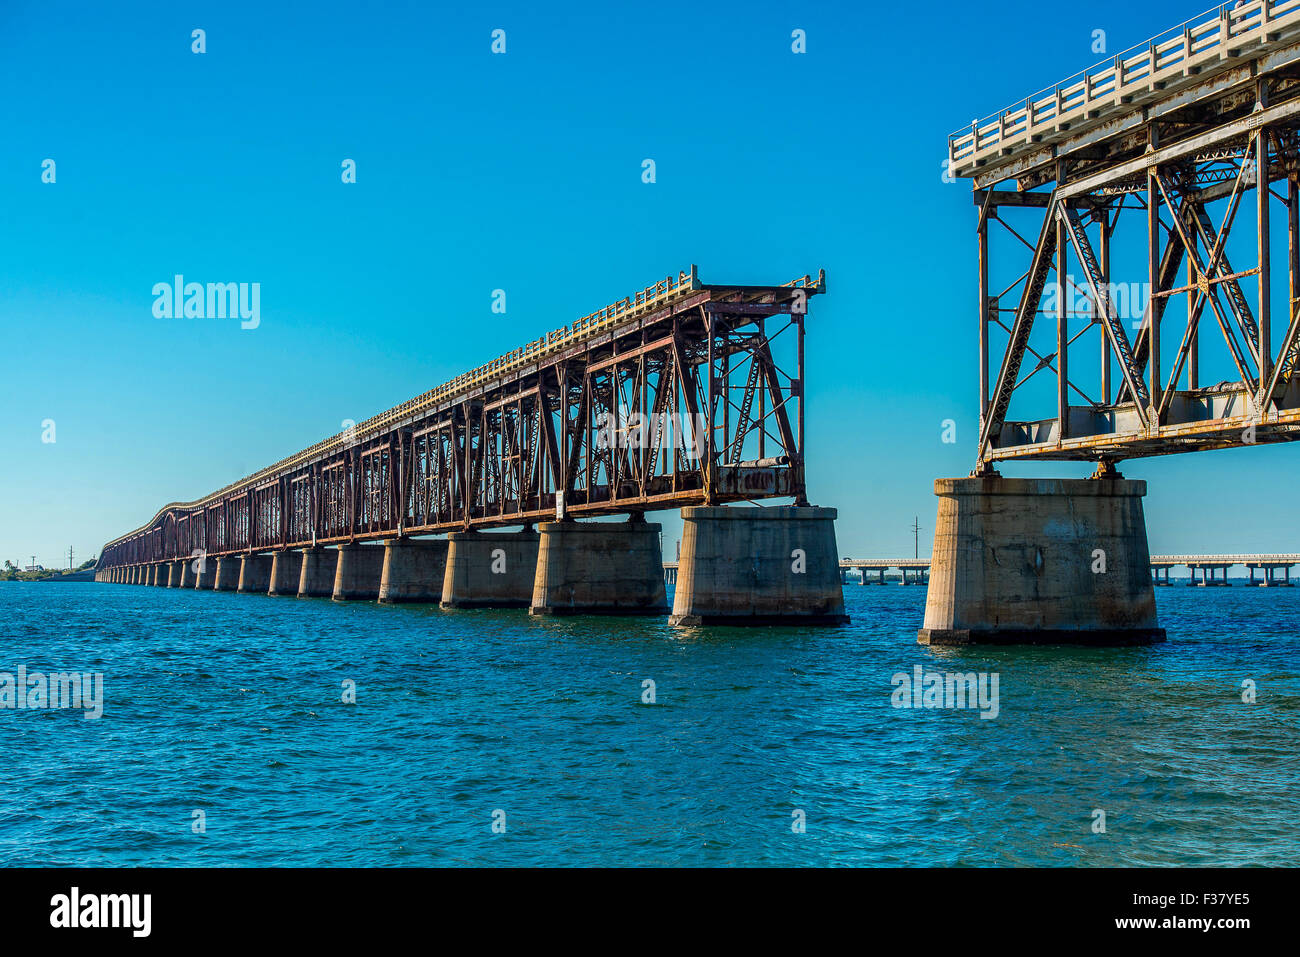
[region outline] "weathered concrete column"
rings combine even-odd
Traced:
[[[532,600],[539,544],[539,533],[529,530],[514,532],[457,532],[449,535],[447,560],[440,605],[445,609],[487,607],[528,607]]]
[[[300,587],[303,554],[301,550],[282,549],[273,553],[269,584],[267,591],[270,596],[297,596]]]
[[[810,506],[788,507],[699,506],[681,509],[684,525],[679,577],[670,623],[683,625],[842,624],[849,620],[845,614],[834,525],[837,510]]]
[[[934,483],[939,506],[925,619],[917,640],[923,644],[1052,644],[1131,645],[1165,640],[1157,622],[1142,501],[1147,483],[1120,479],[1013,479],[996,476],[982,478],[940,479]]]
[[[298,592],[298,597],[332,597],[337,567],[338,549],[318,546],[303,549]]]
[[[332,596],[334,600],[343,601],[351,600],[366,601],[377,599],[382,572],[385,546],[377,543],[352,543],[339,546],[335,581]]]
[[[237,591],[241,593],[267,594],[270,585],[272,565],[272,556],[267,553],[256,553],[243,556],[240,567]]]
[[[216,574],[216,560],[205,555],[195,560],[195,570],[193,576],[193,583],[196,590],[213,590]]]
[[[167,587],[172,588],[179,588],[184,563],[179,561],[167,562]]]
[[[194,575],[190,560],[181,560],[178,562],[179,568],[177,587],[184,588],[192,588],[194,584]]]
[[[157,562],[152,567],[153,576],[151,584],[156,587],[167,587],[170,563],[164,562]]]
[[[444,539],[399,539],[385,544],[378,600],[385,603],[414,602],[439,602],[441,598],[449,543]]]
[[[233,555],[216,558],[216,569],[213,586],[215,591],[233,591],[237,590],[242,560],[241,556]]]
[[[662,526],[641,520],[623,522],[549,522],[538,525],[540,536],[530,615],[614,614],[619,615],[664,615],[668,613],[659,534]]]

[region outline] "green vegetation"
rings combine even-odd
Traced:
[[[0,581],[40,581],[54,579],[68,573],[66,569],[46,569],[36,572],[26,572],[9,560],[4,560],[4,570],[0,572]],[[78,566],[76,571],[82,571],[95,567],[96,559],[90,559]]]

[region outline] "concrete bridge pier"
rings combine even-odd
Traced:
[[[216,561],[216,569],[213,587],[215,591],[236,591],[238,587],[239,577],[243,559],[237,555],[219,557]]]
[[[1201,587],[1229,587],[1228,574],[1229,564],[1223,563],[1215,563],[1211,564],[1202,564],[1192,567],[1193,584],[1197,584]],[[1199,567],[1203,576],[1198,584],[1195,580],[1196,567]],[[1216,577],[1216,570],[1222,572],[1222,578]]]
[[[377,599],[383,603],[422,602],[435,604],[441,600],[449,546],[446,539],[398,539],[385,544]]]
[[[216,560],[205,555],[194,560],[193,582],[195,590],[212,590],[214,586],[216,570]]]
[[[529,607],[533,597],[540,538],[539,533],[530,529],[515,532],[458,532],[448,535],[448,550],[440,604],[443,609]]]
[[[316,546],[303,549],[298,591],[298,597],[332,597],[337,568],[338,549]]]
[[[376,543],[350,543],[337,547],[338,554],[335,579],[332,598],[337,601],[372,601],[378,598],[384,558],[385,545]]]
[[[194,584],[194,573],[189,560],[181,560],[177,562],[179,569],[178,578],[176,587],[183,588],[192,588]]]
[[[699,506],[681,509],[684,526],[679,580],[669,623],[685,625],[841,624],[847,622],[839,573],[839,560],[834,531],[835,509],[806,506],[791,507]]]
[[[1249,585],[1263,587],[1291,587],[1290,578],[1290,565],[1269,563],[1246,563],[1250,576]],[[1263,580],[1256,581],[1255,575],[1257,568],[1263,572]],[[1282,581],[1275,576],[1278,571],[1284,572],[1286,578]]]
[[[164,562],[156,562],[151,566],[152,572],[152,579],[151,584],[155,587],[167,587],[170,563]]]
[[[1147,483],[1114,477],[1086,479],[1014,479],[995,476],[935,480],[939,504],[926,613],[917,640],[923,644],[1047,644],[1132,645],[1163,641],[1166,635],[1157,622],[1142,501]]]
[[[302,550],[281,549],[274,552],[271,558],[271,569],[267,594],[273,596],[289,595],[294,597],[298,594],[301,577],[302,561]]]
[[[241,593],[248,593],[267,594],[270,585],[272,565],[272,555],[265,553],[251,553],[243,556],[241,560],[237,591]]]
[[[530,615],[608,614],[613,615],[664,615],[668,613],[660,540],[661,525],[647,523],[639,513],[626,522],[582,522],[569,520],[539,524],[539,545],[530,608]]]
[[[176,588],[180,587],[183,566],[183,562],[177,561],[167,562],[167,587],[172,588]]]

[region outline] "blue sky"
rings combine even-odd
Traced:
[[[918,22],[905,7],[748,3],[434,5],[421,3],[8,3],[0,5],[3,147],[0,151],[0,379],[5,389],[0,424],[0,558],[57,564],[71,546],[84,558],[170,501],[196,498],[260,467],[695,261],[703,281],[778,282],[825,267],[831,292],[813,301],[807,356],[810,498],[838,508],[842,555],[910,555],[912,516],[920,515],[923,555],[934,527],[933,478],[965,474],[973,464],[977,415],[974,215],[967,182],[941,182],[947,133],[1097,61],[1092,31],[1104,28],[1112,54],[1200,11],[1186,4],[1097,2],[1084,11],[1008,2],[995,24],[972,4],[934,4]],[[1124,463],[1124,474],[1151,480],[1146,509],[1153,551],[1295,550],[1296,503],[1280,493],[1299,452],[1289,445]],[[260,282],[262,324],[154,318],[150,288],[179,272],[197,280]],[[1086,467],[1009,466],[1005,474],[1086,474]],[[507,314],[491,313],[491,291],[507,290]],[[340,183],[343,159],[357,161],[357,184]],[[943,419],[958,422],[957,444],[940,442]],[[494,28],[506,30],[507,54],[489,52]],[[806,30],[807,54],[790,52],[793,29]],[[641,183],[642,159],[656,160],[657,183]],[[207,53],[191,53],[192,29],[205,29]],[[55,159],[57,182],[41,183],[43,159]],[[44,420],[55,420],[56,442],[41,442]],[[666,552],[678,525],[664,514]]]

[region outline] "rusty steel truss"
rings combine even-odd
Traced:
[[[527,525],[547,519],[601,515],[779,497],[805,504],[803,368],[805,320],[810,297],[825,291],[825,273],[774,286],[701,284],[695,266],[603,309],[198,501],[166,505],[149,523],[105,545],[100,566],[400,537],[479,528]]]
[[[1218,9],[949,138],[949,169],[972,180],[978,214],[980,427],[976,475],[1007,459],[1094,460],[1103,471],[1125,458],[1300,439],[1300,383],[1294,375],[1300,345],[1300,1],[1258,0]],[[1012,254],[992,262],[994,235]],[[1002,358],[990,380],[990,352],[1000,346]],[[1035,417],[1010,418],[1015,410],[1038,407]],[[1206,369],[1225,380],[1202,383]],[[1141,299],[1143,306],[1127,315],[1125,305]]]

